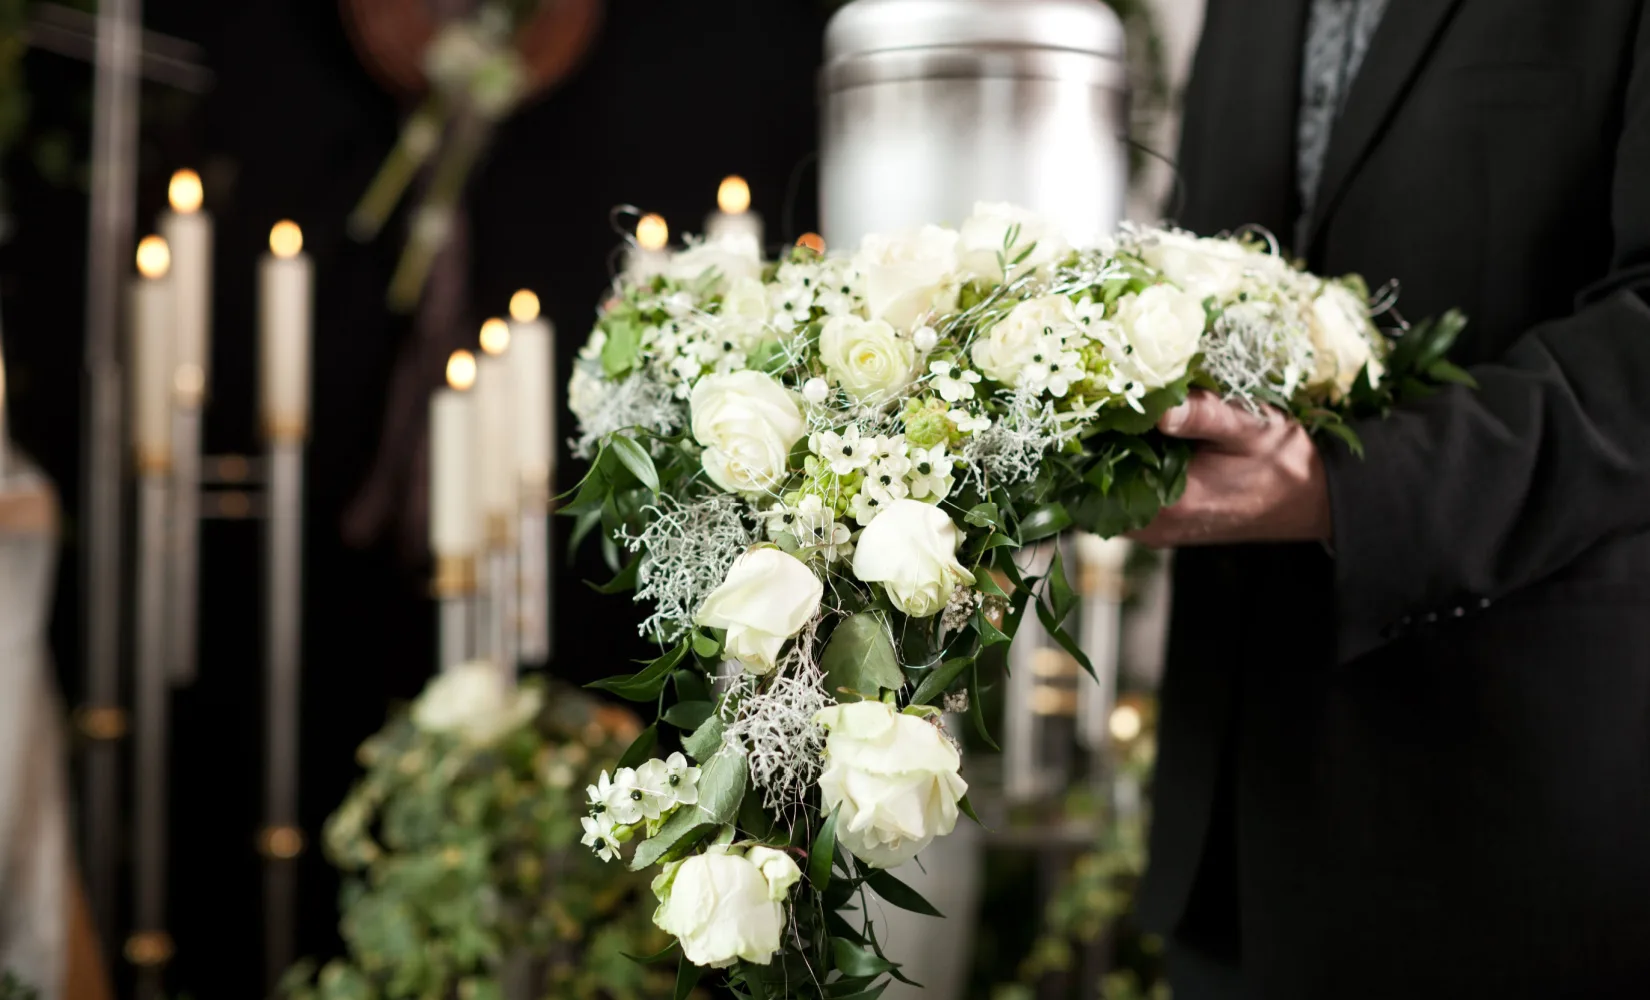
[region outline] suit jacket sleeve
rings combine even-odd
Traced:
[[[1650,528],[1650,16],[1641,24],[1616,153],[1611,203],[1615,246],[1610,274],[1583,294],[1573,316],[1531,329],[1498,362],[1473,368],[1479,390],[1455,388],[1356,428],[1366,448],[1361,460],[1337,445],[1324,446],[1335,536],[1338,661],[1344,663],[1376,648],[1415,622],[1453,615],[1543,579],[1607,538]]]

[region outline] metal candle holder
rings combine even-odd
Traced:
[[[438,556],[436,562],[435,575],[432,581],[432,593],[438,603],[438,666],[443,671],[447,671],[473,658],[477,647],[477,591],[476,560],[474,556]]]
[[[550,484],[544,483],[523,483],[518,524],[519,554],[519,659],[522,664],[543,665],[550,659],[553,641],[551,617],[552,593],[550,517],[551,513]]]

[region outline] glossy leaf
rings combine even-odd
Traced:
[[[663,716],[664,721],[682,730],[691,732],[696,730],[706,722],[714,709],[709,701],[687,701],[677,703],[666,710]]]
[[[708,760],[719,751],[722,745],[725,728],[725,723],[719,715],[712,715],[689,735],[682,739],[683,749],[698,762],[702,763]]]
[[[923,679],[910,699],[910,704],[916,705],[937,704],[953,683],[974,661],[970,658],[956,658],[942,663],[931,670]],[[989,622],[984,623],[989,627]]]
[[[864,883],[887,903],[905,910],[929,916],[942,917],[944,916],[919,893],[887,871],[882,869],[871,868],[866,871]]]
[[[587,687],[606,691],[631,701],[650,701],[659,695],[670,673],[685,656],[689,646],[685,642],[677,645],[636,674],[607,678],[591,683]]]
[[[878,697],[883,689],[897,690],[903,686],[904,679],[887,626],[881,616],[872,611],[851,616],[838,625],[828,641],[820,661],[826,676],[826,691],[839,700],[848,692],[871,698]]]
[[[698,785],[699,798],[697,804],[679,807],[654,836],[639,845],[631,863],[632,870],[642,870],[662,859],[682,842],[692,843],[709,831],[733,821],[744,793],[748,774],[748,764],[743,754],[725,750],[715,754],[703,765]]]
[[[658,733],[657,724],[646,726],[618,760],[616,768],[637,767],[652,757],[657,744]]]
[[[623,466],[641,483],[654,493],[659,491],[659,477],[652,458],[647,450],[630,437],[622,433],[615,433],[608,439],[614,453]]]
[[[831,868],[836,849],[836,831],[840,810],[831,813],[824,821],[812,844],[808,864],[808,875],[810,883],[817,892],[824,892],[830,884]]]

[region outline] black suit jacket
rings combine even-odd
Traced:
[[[1230,880],[1237,890],[1222,918],[1260,998],[1650,996],[1650,197],[1650,13],[1644,0],[1392,0],[1332,137],[1317,208],[1294,247],[1315,271],[1402,282],[1401,312],[1414,318],[1461,306],[1473,321],[1453,355],[1481,382],[1359,427],[1366,458],[1326,447],[1335,536],[1333,557],[1318,546],[1257,546],[1180,551],[1169,662],[1164,684],[1151,869],[1141,899],[1148,924],[1174,934]],[[1296,233],[1295,132],[1305,0],[1211,0],[1187,102],[1181,164],[1187,197],[1182,224],[1206,234],[1259,222],[1286,239]]]

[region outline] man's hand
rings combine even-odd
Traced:
[[[1331,540],[1331,519],[1326,478],[1318,452],[1301,424],[1272,409],[1259,416],[1203,390],[1195,390],[1185,403],[1164,414],[1158,428],[1169,436],[1201,442],[1190,463],[1184,495],[1176,504],[1163,510],[1149,526],[1129,536],[1152,548],[1241,542]]]

